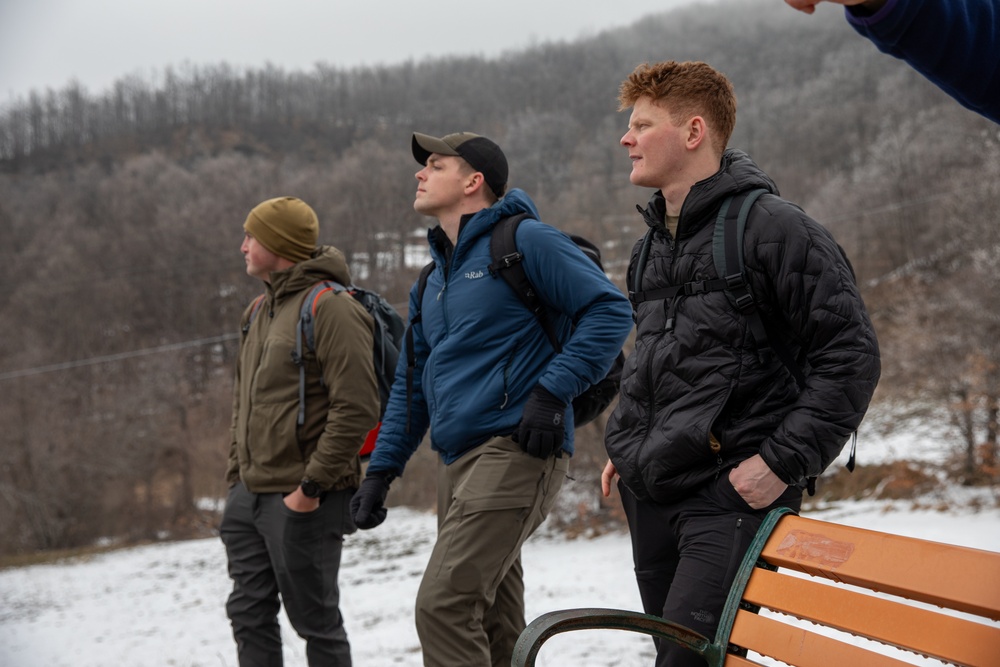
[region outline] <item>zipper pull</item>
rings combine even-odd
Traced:
[[[664,331],[674,331],[677,306],[677,303],[680,297],[676,296],[667,300],[666,309],[666,319]]]

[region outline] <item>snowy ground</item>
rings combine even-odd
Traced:
[[[134,548],[78,560],[0,571],[0,667],[166,667],[219,667],[236,665],[235,649],[223,607],[230,588],[223,549],[217,538]],[[341,575],[344,608],[356,666],[416,666],[422,663],[412,619],[412,601],[436,530],[433,516],[394,507],[383,527],[347,538]],[[627,535],[617,534],[573,541],[551,535],[536,535],[524,549],[528,620],[548,610],[580,606],[639,608]],[[811,512],[812,516],[880,530],[1000,552],[1000,510],[995,499],[986,497],[985,510],[973,511],[955,490],[949,513],[915,508],[912,503],[854,502]],[[652,664],[650,640],[630,633],[603,631],[560,635],[545,645],[538,664],[545,667],[616,666],[628,667]],[[286,666],[305,665],[304,646],[282,616]]]

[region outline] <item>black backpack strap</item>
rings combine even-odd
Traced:
[[[744,275],[744,236],[749,212],[760,196],[768,192],[763,189],[756,189],[728,198],[722,205],[716,220],[713,238],[713,257],[717,273],[726,284],[727,293],[737,310],[746,317],[762,363],[769,362],[773,354],[777,356],[793,375],[800,389],[805,386],[805,378],[799,365],[785,346],[772,345],[764,322]]]
[[[603,271],[603,265],[601,259],[600,250],[596,245],[586,238],[574,234],[570,234],[570,237],[574,244]]]
[[[305,349],[316,353],[314,320],[317,304],[321,295],[329,291],[338,292],[348,289],[339,283],[331,280],[315,283],[306,294],[300,307],[300,313],[296,327],[296,348],[292,356],[294,362],[299,369],[299,407],[297,421],[298,426],[304,425],[305,415],[305,385],[305,363],[303,353],[303,344]],[[319,381],[323,382],[322,374]]]
[[[744,276],[744,235],[747,216],[757,198],[767,191],[758,189],[740,195],[727,198],[721,206],[715,224],[713,239],[713,258],[718,276],[727,282],[729,297],[736,309],[746,317],[757,346],[758,355],[763,363],[769,361],[773,352],[755,301]]]
[[[523,266],[524,255],[518,249],[516,243],[516,232],[520,223],[530,216],[526,212],[502,219],[496,223],[493,229],[490,242],[492,263],[487,267],[493,277],[499,276],[505,280],[525,306],[534,314],[556,353],[561,352],[561,345],[549,319],[544,305],[527,276]]]
[[[432,261],[422,268],[417,281],[416,312],[410,317],[405,336],[405,346],[407,357],[406,386],[406,434],[410,433],[413,379],[415,372],[415,356],[412,327],[421,321],[422,314],[421,309],[423,296],[425,292],[428,279],[435,268],[436,262]]]
[[[672,298],[673,294],[657,297],[655,294],[663,290],[654,290],[647,292],[642,292],[642,278],[652,243],[654,229],[650,226],[643,239],[636,265],[634,271],[632,290],[629,293],[629,297],[634,306],[644,301],[653,300],[660,298]],[[671,287],[664,290],[669,290],[675,288]]]

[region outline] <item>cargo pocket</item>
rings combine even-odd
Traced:
[[[285,567],[290,574],[318,574],[319,566],[315,554],[322,552],[323,505],[311,512],[298,512],[286,507],[282,501],[279,510],[283,523],[281,549],[285,563]]]

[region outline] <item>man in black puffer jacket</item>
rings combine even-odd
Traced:
[[[798,509],[804,488],[836,458],[864,415],[880,374],[878,344],[847,258],[827,230],[779,195],[775,184],[743,152],[725,149],[735,123],[736,100],[729,80],[707,64],[669,62],[638,67],[620,87],[621,108],[632,108],[629,129],[621,141],[632,161],[631,183],[657,189],[643,215],[653,234],[641,276],[635,275],[643,242],[634,248],[628,274],[629,291],[649,291],[718,278],[713,258],[714,223],[725,198],[759,188],[766,190],[749,212],[744,241],[745,276],[763,322],[769,347],[784,350],[782,355],[761,353],[751,322],[732,303],[726,291],[711,291],[636,302],[637,341],[623,373],[620,401],[607,425],[606,444],[610,459],[601,480],[606,496],[616,475],[632,538],[636,574],[644,609],[712,637],[738,564],[766,513],[778,505]],[[659,641],[656,665],[704,665],[693,651]]]

